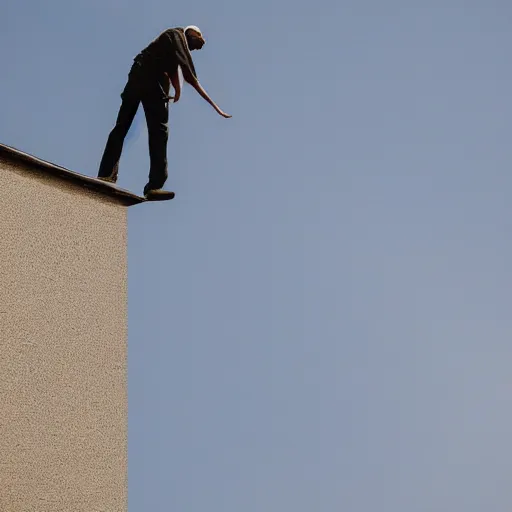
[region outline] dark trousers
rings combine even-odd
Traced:
[[[144,194],[149,190],[162,188],[168,176],[167,165],[167,155],[169,104],[167,99],[168,89],[165,75],[159,75],[135,61],[130,71],[127,83],[121,95],[122,103],[118,113],[116,123],[109,135],[99,168],[98,177],[110,178],[113,182],[117,181],[119,164],[125,138],[130,128],[140,103],[142,103],[144,109],[148,130],[150,162],[149,180],[144,189]]]

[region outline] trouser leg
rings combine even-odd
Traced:
[[[138,94],[134,91],[129,78],[129,80],[121,96],[122,100],[115,125],[108,137],[99,168],[98,177],[108,178],[114,182],[116,182],[118,174],[119,164],[125,138],[130,128],[139,106],[140,98]]]
[[[153,93],[142,99],[142,102],[145,113],[148,129],[148,135],[150,159],[150,163],[149,180],[144,189],[144,194],[148,191],[162,188],[168,177],[167,160],[168,127],[169,107],[169,103],[165,101],[163,91],[159,88]]]

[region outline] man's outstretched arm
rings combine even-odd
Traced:
[[[213,101],[199,83],[192,58],[188,49],[185,37],[176,30],[170,30],[168,34],[171,40],[178,62],[183,74],[184,80],[192,86],[220,115],[226,118],[231,118],[232,116],[223,112]]]
[[[197,77],[192,74],[188,69],[183,69],[183,73],[185,81],[191,85],[217,112],[220,115],[225,118],[231,118],[232,116],[222,111],[210,97],[198,81]]]

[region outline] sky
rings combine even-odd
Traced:
[[[200,82],[231,119],[223,119],[188,86],[170,112],[169,177],[165,187],[176,192],[174,201],[136,205],[128,211],[129,321],[129,512],[155,511],[212,512],[432,512],[509,512],[512,507],[511,386],[512,329],[511,148],[512,115],[510,54],[512,42],[512,5],[504,0],[412,0],[291,0],[166,2],[162,0],[108,0],[68,1],[2,0],[0,22],[0,45],[4,49],[0,85],[0,142],[93,177],[112,126],[133,57],[165,28],[195,24],[203,30],[208,44],[193,55]],[[147,136],[142,109],[124,147],[118,186],[140,194],[149,174]]]

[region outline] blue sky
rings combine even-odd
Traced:
[[[192,24],[202,27],[208,44],[193,56],[201,83],[232,119],[222,119],[189,87],[170,114],[169,187],[177,193],[172,202],[136,206],[129,210],[129,511],[359,512],[508,511],[512,508],[510,431],[512,255],[510,205],[512,145],[512,74],[510,66],[512,7],[505,0],[408,2],[399,0],[238,2],[234,0],[184,2],[103,0],[86,2],[7,0],[2,3],[0,42],[4,50],[0,108],[0,141],[94,177],[133,57],[164,28]],[[141,114],[122,155],[119,185],[141,194],[148,172],[147,134]]]

